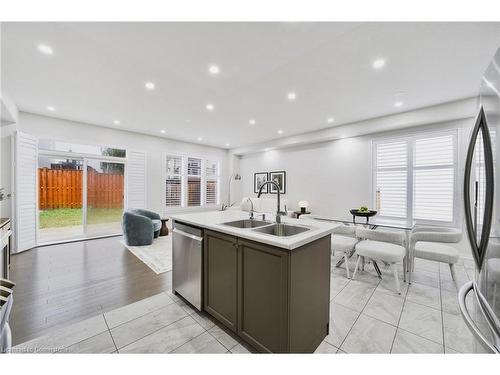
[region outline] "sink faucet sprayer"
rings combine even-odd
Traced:
[[[259,190],[257,198],[260,198],[263,189],[267,184],[271,184],[272,185],[276,188],[277,192],[277,206],[276,219],[276,223],[281,223],[281,217],[282,215],[286,215],[286,212],[282,212],[280,209],[280,189],[279,185],[276,182],[272,181],[265,181],[261,186]]]
[[[250,215],[250,220],[253,220],[254,218],[254,208],[252,200],[249,198],[247,198],[247,201],[250,202],[251,206]]]

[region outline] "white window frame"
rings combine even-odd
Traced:
[[[163,185],[162,200],[162,206],[170,212],[192,210],[203,208],[212,208],[216,207],[220,204],[221,184],[221,161],[217,158],[192,154],[186,154],[167,152],[163,156],[163,170],[162,174],[163,178],[162,187]],[[167,206],[165,193],[166,191],[167,165],[167,157],[174,157],[181,158],[181,206]],[[191,176],[201,177],[201,187],[200,191],[201,195],[199,206],[188,206],[188,158],[201,159],[201,175],[193,175]],[[216,176],[217,184],[217,200],[215,204],[206,204],[206,189],[207,175],[206,170],[207,160],[217,163],[217,172]],[[211,175],[210,179],[215,179]]]
[[[416,132],[390,137],[380,137],[372,140],[372,158],[371,191],[372,207],[376,207],[377,171],[377,145],[388,143],[405,141],[407,144],[407,191],[406,201],[407,215],[405,220],[409,223],[413,223],[421,225],[437,225],[455,227],[459,225],[461,219],[460,214],[460,196],[459,189],[460,185],[459,174],[460,170],[459,161],[458,138],[458,128],[445,130]],[[413,218],[414,196],[414,174],[416,170],[433,168],[431,167],[414,167],[415,145],[416,139],[429,138],[443,136],[447,136],[451,135],[453,140],[453,166],[454,170],[453,197],[453,208],[452,221],[448,222],[431,220],[416,220]],[[401,220],[401,218],[382,216],[380,217],[390,220]]]

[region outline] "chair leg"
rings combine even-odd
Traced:
[[[347,277],[349,280],[350,276],[349,261],[349,260],[347,252],[345,252],[344,255],[345,262],[344,262],[345,264]]]
[[[408,284],[411,285],[412,278],[413,268],[414,261],[415,259],[412,252],[410,250],[409,255],[407,261],[408,280]]]
[[[356,273],[358,269],[361,258],[362,257],[358,255],[354,271],[351,279],[354,280]]]
[[[362,268],[361,268],[363,272],[365,269],[365,258],[366,257],[362,256]]]
[[[403,259],[403,281],[406,282],[407,265],[408,258],[406,255]]]
[[[395,281],[396,291],[397,289],[398,294],[401,294],[401,290],[399,280],[396,263],[392,263],[391,266],[392,267]]]
[[[456,272],[454,264],[449,264],[451,276],[458,291],[459,287],[457,279]]]

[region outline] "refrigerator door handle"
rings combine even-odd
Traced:
[[[465,166],[464,181],[464,202],[465,220],[467,229],[467,233],[472,250],[475,262],[479,270],[481,269],[489,240],[492,221],[493,205],[494,183],[494,172],[493,157],[491,139],[484,110],[481,106],[472,134],[468,148]],[[472,165],[474,158],[475,147],[479,132],[481,132],[484,152],[485,186],[485,197],[481,236],[478,244],[476,232],[477,228],[473,222],[471,211],[471,205],[470,182]]]
[[[469,281],[460,288],[458,295],[458,299],[460,311],[463,318],[466,324],[470,330],[484,348],[489,351],[493,353],[500,354],[499,350],[493,345],[489,341],[479,329],[474,321],[470,315],[466,305],[466,298],[469,292],[474,291],[474,285],[472,281]],[[488,320],[487,315],[484,319]],[[480,303],[480,301],[477,302]]]
[[[476,180],[474,184],[475,189],[474,208],[474,235],[477,236],[477,221],[478,203],[479,184],[480,183]]]

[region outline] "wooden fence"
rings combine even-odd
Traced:
[[[61,208],[82,208],[83,170],[67,170],[43,168],[39,168],[39,209],[43,210]],[[121,174],[116,174],[100,173],[94,170],[87,171],[87,206],[95,208],[123,208],[124,181],[124,176]]]

